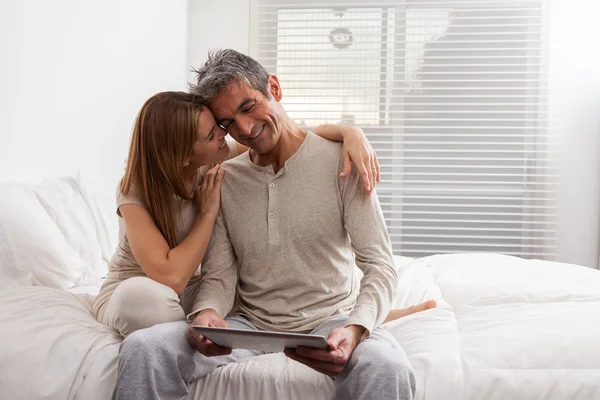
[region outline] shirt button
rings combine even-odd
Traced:
[[[269,216],[270,218],[274,218],[275,214],[274,213],[270,213]]]
[[[268,185],[272,188],[276,186],[275,185],[274,183],[270,183],[270,185]]]

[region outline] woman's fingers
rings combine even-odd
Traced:
[[[377,170],[376,182],[381,182],[381,178],[380,167],[377,157],[377,156],[374,152],[374,161],[376,172]]]
[[[221,171],[221,166],[222,165],[218,164],[213,168],[215,169],[214,178],[213,184],[216,184],[217,180],[220,175]]]
[[[368,160],[368,166],[370,177],[370,190],[371,192],[374,188],[376,182],[377,172],[374,168],[373,156],[374,155],[370,154]]]
[[[371,188],[369,167],[362,162],[358,162],[360,163],[356,163],[358,172],[361,179],[366,192],[370,193]]]
[[[206,190],[211,191],[214,189],[215,180],[217,176],[217,173],[220,168],[220,164],[217,164],[217,165],[207,171],[204,178],[203,185],[206,189]]]
[[[342,172],[340,173],[340,177],[344,177],[348,175],[351,169],[351,161],[350,157],[348,153],[344,153],[343,156],[343,163]]]
[[[225,174],[225,170],[221,168],[217,173],[216,175],[215,182],[215,187],[219,192],[220,193],[221,184],[224,176]]]

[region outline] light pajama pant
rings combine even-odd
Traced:
[[[188,394],[190,383],[209,374],[218,367],[264,353],[259,351],[235,349],[228,356],[206,357],[190,347],[187,341],[188,322],[180,321],[156,325],[151,328],[138,330],[126,338],[121,347],[117,382],[113,395],[113,400],[139,399],[152,400],[184,400]],[[405,353],[391,334],[382,328],[378,328],[357,346],[345,368],[335,379],[336,387],[336,399],[361,400],[369,399],[382,400],[393,399],[412,400],[415,392],[415,380],[413,370]],[[333,317],[314,329],[311,333],[327,336],[331,330],[344,325],[346,317]],[[226,318],[229,327],[239,329],[258,330],[249,321],[239,315]]]

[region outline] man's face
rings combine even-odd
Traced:
[[[270,98],[259,91],[240,81],[233,81],[211,101],[210,108],[214,115],[218,124],[222,126],[237,141],[251,148],[259,154],[266,154],[272,151],[278,142],[281,134],[279,130],[279,119],[278,114],[281,110],[281,106],[278,101],[281,97],[279,85],[276,77],[270,75],[268,91],[272,94]]]

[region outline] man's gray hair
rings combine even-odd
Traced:
[[[240,81],[261,92],[270,98],[267,88],[269,75],[265,68],[252,58],[248,56],[231,49],[214,49],[209,51],[208,58],[204,66],[193,71],[197,74],[195,84],[190,84],[190,92],[199,97],[203,103],[208,105],[216,95],[217,95],[233,81]]]

